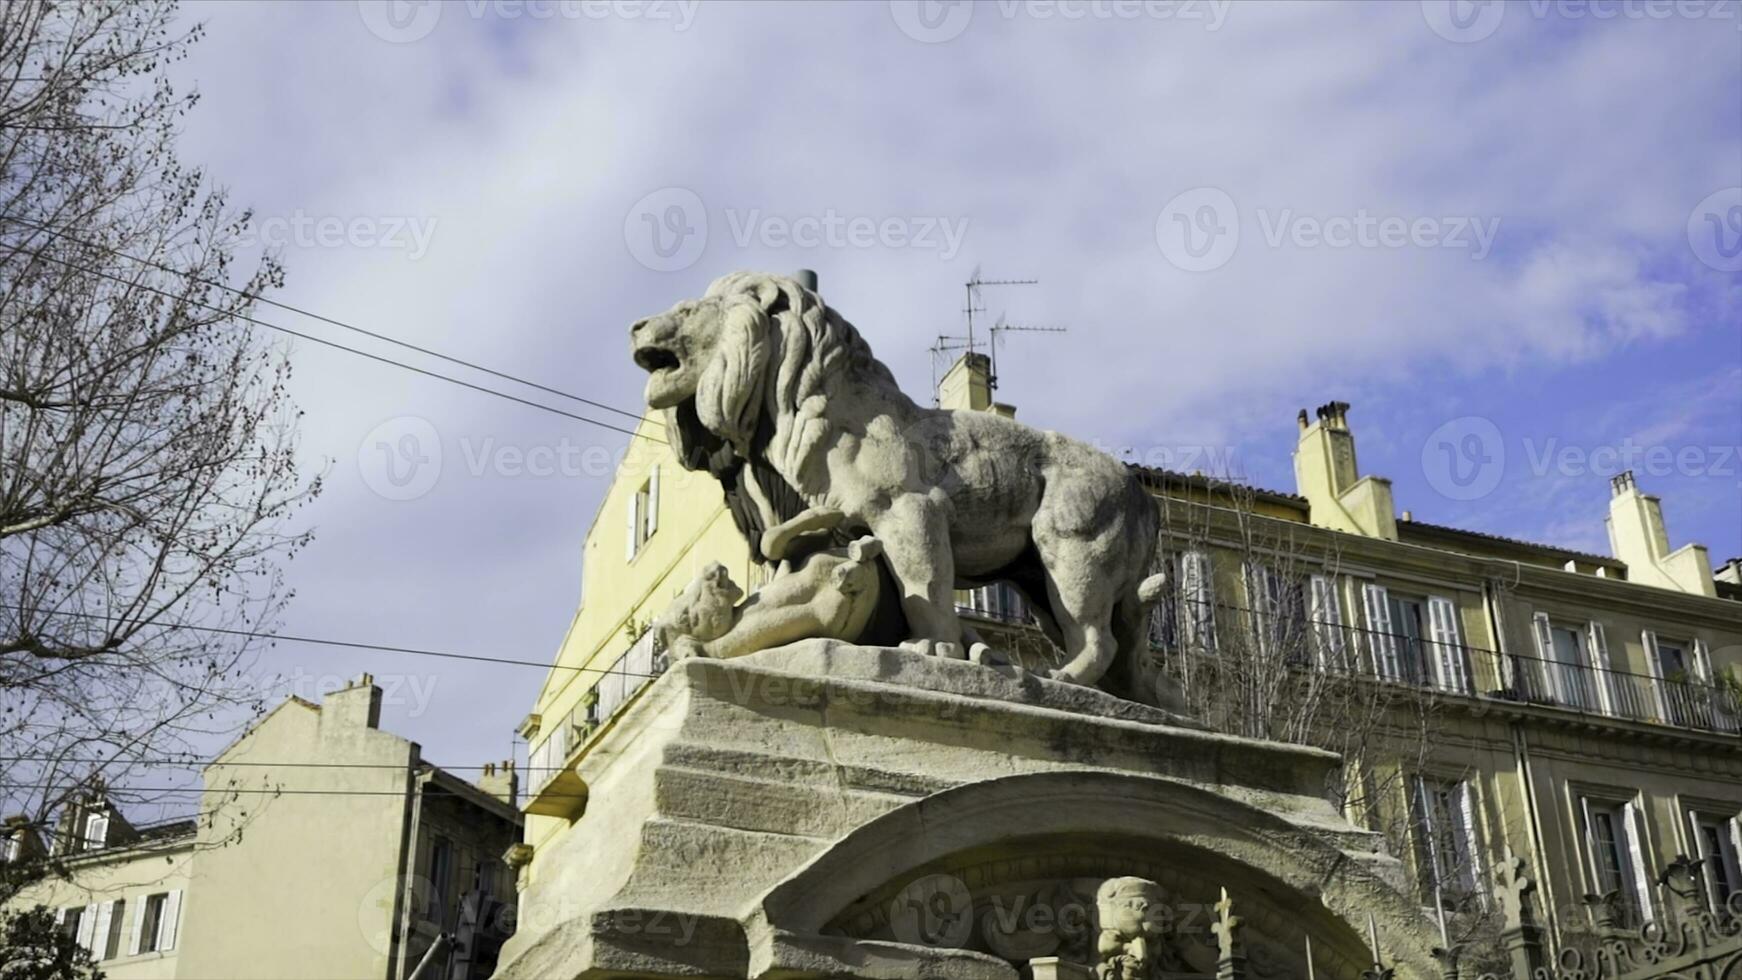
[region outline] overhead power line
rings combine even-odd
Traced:
[[[180,296],[163,289],[125,279],[113,274],[48,255],[39,250],[21,248],[17,250],[45,261],[180,302],[187,303],[291,336],[306,340],[467,388],[571,419],[661,444],[664,440],[627,428],[564,410],[367,351],[286,327],[245,314],[227,310],[209,303]]]
[[[650,679],[661,675],[598,667],[565,665],[545,662],[441,651],[382,644],[286,634],[274,634],[220,627],[183,624],[169,628],[274,641],[297,642],[379,652],[397,653],[496,664],[535,667],[546,670],[565,670],[587,673],[611,674]],[[44,610],[46,615],[119,622],[123,617],[63,610]],[[25,612],[31,611],[16,604],[0,603],[0,607]]]
[[[280,789],[268,788],[238,788],[220,787],[210,791],[223,795],[257,795],[280,796],[300,795],[315,796],[387,796],[402,797],[408,794],[403,790]],[[125,787],[128,793],[175,793],[208,792],[204,787],[189,786],[185,787]],[[24,784],[0,784],[0,791],[29,792],[57,791],[66,787]],[[537,793],[538,798],[561,799],[586,799],[588,794],[569,794]]]

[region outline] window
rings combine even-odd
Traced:
[[[1369,582],[1362,588],[1368,629],[1367,640],[1375,675],[1383,678],[1421,684],[1430,684],[1448,692],[1470,694],[1473,688],[1467,653],[1461,638],[1456,603],[1442,596],[1415,597],[1391,594],[1386,588]]]
[[[1476,826],[1476,808],[1472,789],[1466,781],[1445,780],[1422,776],[1413,779],[1412,819],[1419,880],[1425,900],[1449,911],[1455,911],[1486,900],[1481,885],[1486,879],[1481,866],[1482,859]]]
[[[1704,643],[1696,639],[1690,642],[1665,638],[1647,630],[1643,635],[1647,656],[1654,679],[1659,719],[1669,724],[1684,727],[1717,727],[1714,699],[1705,690],[1711,679],[1709,659]]]
[[[62,934],[78,942],[85,913],[85,908],[81,906],[61,909],[59,920]]]
[[[659,466],[650,469],[648,478],[626,502],[626,561],[634,561],[646,543],[657,532],[659,513]]]
[[[1708,899],[1714,911],[1722,910],[1731,896],[1742,889],[1742,865],[1738,856],[1738,822],[1736,818],[1691,810],[1689,816],[1693,833],[1696,856],[1701,859]]]
[[[1566,704],[1586,710],[1596,707],[1586,672],[1588,660],[1583,639],[1578,630],[1563,626],[1550,626],[1549,658],[1553,662],[1557,699]]]
[[[20,858],[22,850],[22,840],[21,833],[16,833],[6,838],[3,850],[3,860],[7,863],[16,863]]]
[[[1266,657],[1292,665],[1304,665],[1308,659],[1308,638],[1306,626],[1306,601],[1302,583],[1267,565],[1250,563],[1246,567],[1246,580],[1258,649]]]
[[[1650,877],[1644,861],[1638,807],[1632,802],[1622,802],[1586,797],[1581,800],[1588,862],[1595,893],[1601,896],[1613,895],[1618,925],[1625,927],[1637,925],[1652,918],[1649,888]]]
[[[130,949],[130,956],[153,952],[168,952],[175,948],[177,927],[182,893],[177,890],[150,895],[139,901],[135,908],[133,926],[133,937]]]
[[[110,821],[109,816],[104,813],[93,813],[85,815],[82,845],[82,850],[96,850],[107,846]]]
[[[430,901],[425,917],[431,921],[444,922],[448,896],[453,874],[454,855],[451,841],[439,835],[434,837],[431,848],[430,866],[428,870],[430,885]]]

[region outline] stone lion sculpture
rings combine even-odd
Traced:
[[[1084,444],[992,413],[925,409],[906,396],[855,328],[811,291],[788,277],[742,272],[717,279],[703,295],[631,326],[632,357],[647,373],[646,402],[665,413],[665,433],[682,466],[712,471],[725,485],[735,519],[759,555],[761,531],[802,519],[806,532],[868,532],[879,540],[912,640],[932,653],[963,657],[964,629],[954,610],[954,589],[1007,580],[1024,595],[1044,631],[1066,656],[1051,678],[1090,686],[1146,644],[1147,612],[1163,590],[1163,577],[1149,574],[1156,546],[1158,513],[1150,497],[1120,462]]]

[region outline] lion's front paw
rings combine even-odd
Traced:
[[[706,656],[705,650],[701,642],[693,637],[687,635],[675,637],[667,648],[667,656],[673,662],[690,658]]]
[[[1084,682],[1073,672],[1066,668],[1061,667],[1049,669],[1044,676],[1048,679],[1075,685],[1080,685]]]

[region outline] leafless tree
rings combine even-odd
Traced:
[[[268,256],[247,274],[235,269],[247,219],[175,156],[176,125],[196,100],[167,82],[165,67],[186,55],[201,33],[180,23],[173,3],[44,2],[0,5],[0,774],[0,803],[52,836],[52,813],[102,779],[112,801],[157,802],[151,792],[173,774],[139,766],[211,750],[208,733],[231,730],[261,708],[247,669],[288,596],[279,569],[309,538],[286,529],[290,514],[319,491],[319,478],[304,479],[295,459],[295,408],[287,401],[288,352],[257,334],[244,319],[261,293],[282,283],[280,266]]]

